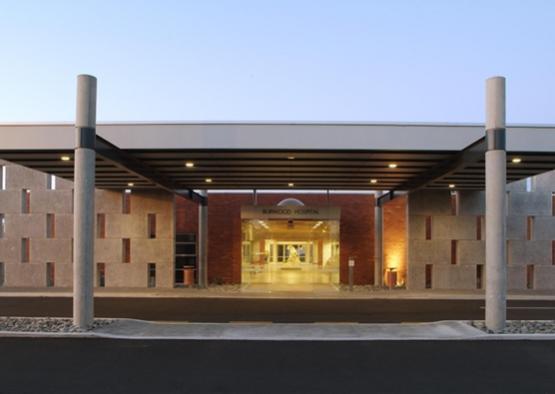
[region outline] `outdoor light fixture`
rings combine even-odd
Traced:
[[[375,184],[379,181],[376,179],[371,179],[370,182],[371,184]]]
[[[512,163],[517,164],[522,162],[522,159],[519,157],[515,157],[512,159]]]
[[[387,166],[390,168],[397,168],[397,164],[395,163],[391,163]]]
[[[60,157],[61,161],[70,161],[70,156],[62,156]]]
[[[290,187],[294,187],[294,183],[288,183],[289,188]]]
[[[212,178],[206,178],[205,181],[207,183],[212,183]]]
[[[185,165],[187,168],[192,168],[194,167],[194,163],[192,162],[186,162]]]
[[[455,188],[455,184],[449,184],[449,188]]]
[[[131,192],[131,189],[125,189],[125,193],[128,194],[132,193]]]
[[[134,183],[133,182],[129,182],[127,185],[130,187],[133,187],[134,185]]]

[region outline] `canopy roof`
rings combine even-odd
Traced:
[[[98,125],[96,177],[96,187],[101,188],[124,189],[132,183],[134,188],[163,188],[171,191],[201,189],[282,189],[292,187],[299,189],[365,190],[413,190],[421,188],[448,188],[451,183],[458,189],[484,189],[484,126],[453,124],[377,124],[343,123],[111,123]],[[73,176],[73,150],[74,130],[72,124],[42,124],[38,125],[0,125],[0,158],[71,180]],[[510,182],[555,169],[555,126],[539,126],[522,125],[507,127],[507,181]],[[62,156],[70,157],[70,161],[61,161]],[[511,160],[518,157],[521,161],[516,164]]]

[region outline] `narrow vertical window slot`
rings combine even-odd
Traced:
[[[97,238],[102,239],[106,237],[106,218],[105,214],[101,213],[98,213],[97,216],[97,229],[96,227],[97,233]]]
[[[457,263],[457,255],[458,241],[456,240],[451,240],[451,263],[452,265],[456,265]]]
[[[534,216],[528,216],[527,219],[527,240],[532,240],[534,235]]]
[[[55,224],[55,214],[49,212],[46,216],[46,237],[49,238],[55,238],[55,229],[56,231]]]
[[[126,188],[122,194],[122,213],[125,214],[130,214],[131,212],[131,190]]]
[[[56,190],[56,176],[51,174],[47,174],[47,189],[50,190]]]
[[[555,216],[555,192],[552,192],[552,197],[551,201],[552,205],[552,216]]]
[[[147,286],[148,288],[152,288],[156,287],[156,264],[154,263],[148,263],[147,268],[148,272],[147,273],[148,277]]]
[[[21,262],[24,263],[28,263],[30,260],[30,242],[29,238],[22,238],[21,241]]]
[[[0,287],[4,286],[5,282],[5,267],[3,262],[0,262]]]
[[[5,165],[1,165],[0,168],[0,190],[6,190],[6,167]]]
[[[425,288],[427,289],[431,289],[433,284],[433,280],[432,275],[433,271],[432,266],[433,268],[432,264],[426,264],[425,267]]]
[[[4,237],[5,235],[5,215],[0,213],[0,239]]]
[[[459,196],[458,192],[454,191],[452,191],[450,195],[451,207],[451,214],[456,216],[457,215],[459,214]]]
[[[22,202],[21,200],[22,206],[22,212],[23,214],[27,214],[30,213],[30,196],[31,192],[30,189],[23,189],[22,192]]]
[[[106,276],[105,267],[105,263],[97,263],[97,287],[101,288],[105,287]]]
[[[427,240],[431,240],[432,238],[432,218],[431,216],[427,216],[425,220],[425,239]]]
[[[534,265],[531,264],[526,266],[526,285],[527,289],[533,289],[534,287]]]
[[[129,238],[125,238],[123,239],[122,240],[122,262],[125,263],[130,263],[131,259],[131,247],[130,240]]]
[[[147,229],[148,234],[148,238],[152,239],[156,238],[156,214],[150,212],[147,216],[147,225],[148,231]]]
[[[46,286],[49,287],[54,287],[55,285],[55,264],[52,262],[47,262],[46,265]]]
[[[552,240],[552,264],[555,265],[555,240]]]
[[[482,240],[482,223],[483,217],[481,216],[477,216],[476,221],[476,239],[478,240]]]
[[[477,266],[476,264],[476,288],[478,289],[482,289],[483,287],[483,266],[482,264],[478,264]]]

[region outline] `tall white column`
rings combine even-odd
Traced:
[[[507,274],[506,263],[506,214],[505,209],[506,185],[505,100],[505,77],[493,77],[486,80],[486,127],[487,149],[485,160],[486,174],[486,280],[485,320],[487,328],[495,333],[504,329],[506,322],[506,278]]]
[[[96,114],[96,97],[97,83],[96,78],[88,75],[78,75],[77,80],[77,97],[76,120],[75,126],[76,130],[76,142],[74,154],[74,222],[73,239],[74,237],[73,260],[73,322],[75,326],[84,329],[88,328],[92,325],[94,316],[93,281],[94,272],[93,268],[94,260],[94,212],[95,158]]]
[[[204,203],[199,204],[198,233],[198,285],[202,288],[207,287],[207,248],[208,226],[208,208],[207,204],[208,200],[206,190],[203,194],[206,199]]]

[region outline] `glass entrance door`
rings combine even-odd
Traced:
[[[314,285],[337,285],[339,281],[339,221],[289,220],[244,220],[242,224],[242,283],[248,285],[267,285],[271,290],[272,287],[284,289],[288,286],[293,287],[298,290],[307,289]]]

